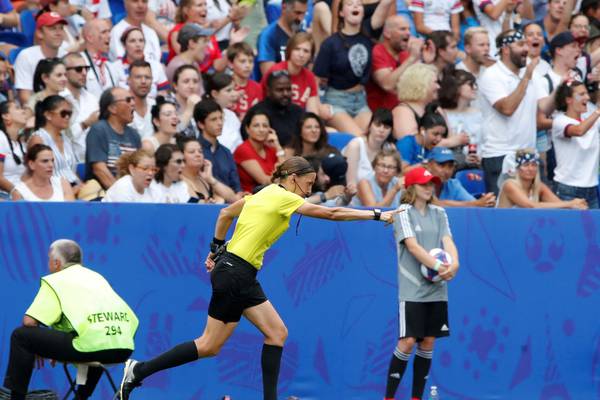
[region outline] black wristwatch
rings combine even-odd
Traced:
[[[382,213],[381,209],[377,208],[376,208],[374,209],[373,210],[374,216],[374,220],[377,221],[379,221],[381,218],[381,213]]]

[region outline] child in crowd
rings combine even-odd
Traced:
[[[252,47],[246,43],[242,42],[231,45],[227,50],[227,55],[229,62],[229,67],[233,72],[232,76],[235,84],[235,90],[241,93],[233,109],[241,121],[249,108],[263,100],[263,91],[260,84],[250,78],[254,68],[254,53]]]

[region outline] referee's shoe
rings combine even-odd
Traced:
[[[138,361],[130,359],[125,362],[124,372],[120,387],[119,394],[119,398],[122,400],[128,400],[131,392],[137,387],[141,386],[141,382],[138,382],[135,378],[134,372],[134,368],[138,363]]]

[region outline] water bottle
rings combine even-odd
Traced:
[[[437,386],[431,386],[430,389],[430,393],[428,399],[429,400],[439,400],[438,390]]]

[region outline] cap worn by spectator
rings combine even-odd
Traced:
[[[553,57],[556,49],[563,47],[572,43],[576,42],[576,39],[570,31],[566,31],[558,34],[550,41],[550,51]]]
[[[418,167],[411,170],[405,174],[404,179],[404,183],[406,188],[418,183],[420,185],[428,183],[432,181],[437,185],[440,186],[442,183],[440,178],[432,174],[426,169],[422,167]]]
[[[177,40],[180,45],[187,45],[189,40],[193,40],[205,36],[203,37],[211,36],[214,32],[214,30],[205,28],[195,23],[187,23],[180,29]]]
[[[45,12],[37,18],[36,23],[36,29],[40,29],[41,27],[48,26],[52,26],[58,23],[67,25],[67,21],[59,14],[55,12]]]
[[[436,162],[439,164],[451,161],[455,162],[456,160],[453,153],[449,148],[443,147],[435,147],[429,152],[428,159]]]
[[[335,153],[330,153],[321,160],[321,167],[324,173],[330,177],[330,186],[339,185],[346,185],[346,174],[348,166],[346,159],[342,155]]]

